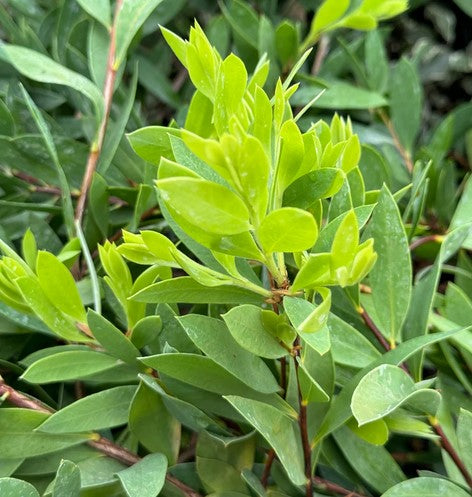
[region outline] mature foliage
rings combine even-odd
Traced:
[[[405,0],[328,0],[315,2],[233,1],[218,4],[180,0],[72,0],[52,2],[10,0],[0,7],[0,25],[6,42],[0,46],[0,184],[1,188],[0,261],[0,495],[31,497],[126,496],[130,497],[314,495],[466,497],[472,488],[472,258],[472,181],[468,176],[472,130],[471,104],[461,104],[443,116],[439,89],[425,69],[426,53],[403,46],[404,56],[392,63],[387,54],[397,50],[389,29],[407,32],[418,19],[404,15],[382,28],[378,24],[407,10]],[[416,5],[414,13],[425,12],[448,42],[453,11]],[[447,61],[441,69],[466,92],[467,84]],[[457,0],[457,8],[471,15],[467,3]],[[449,24],[438,23],[442,11]]]

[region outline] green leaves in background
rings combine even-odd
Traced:
[[[400,332],[409,307],[412,288],[412,272],[408,239],[395,200],[384,185],[378,203],[373,212],[372,219],[367,230],[367,236],[372,236],[374,240],[374,248],[378,255],[377,261],[369,275],[369,280],[372,291],[372,298],[379,324],[390,339],[391,344],[400,336]]]
[[[156,453],[147,455],[140,461],[131,467],[117,473],[117,475],[128,497],[154,497],[160,493],[165,481],[167,466],[167,461],[164,455]]]

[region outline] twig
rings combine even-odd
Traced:
[[[472,489],[472,476],[467,469],[465,465],[458,454],[450,441],[436,418],[430,417],[429,419],[430,423],[434,430],[440,438],[441,444],[444,450],[448,453],[463,476],[469,487]]]
[[[337,484],[316,476],[313,477],[313,482],[320,487],[320,489],[326,490],[337,494],[342,495],[349,497],[366,497],[365,495],[354,491],[349,490]]]
[[[365,309],[360,306],[357,310],[366,325],[373,333],[378,341],[382,346],[386,350],[388,351],[392,348],[372,319]]]
[[[104,95],[104,111],[96,139],[92,145],[88,158],[86,168],[81,187],[80,195],[77,204],[75,214],[75,220],[81,223],[83,216],[88,193],[102,148],[104,140],[112,104],[113,93],[117,70],[118,69],[115,65],[116,39],[116,27],[118,16],[122,6],[123,0],[116,0],[114,19],[110,32],[110,42],[107,63],[107,70],[105,79],[103,95]]]
[[[383,109],[378,110],[378,114],[384,123],[388,130],[394,142],[395,146],[400,154],[406,166],[409,173],[412,173],[414,166],[410,155],[408,151],[402,145],[391,120]]]
[[[364,308],[360,307],[357,310],[366,325],[372,332],[378,341],[386,351],[392,350],[392,347],[385,338],[370,316]],[[400,366],[406,373],[410,374],[408,367],[404,362]]]
[[[443,239],[445,238],[441,235],[433,234],[435,235],[429,235],[415,239],[410,245],[409,248],[411,252],[420,246],[427,243],[432,242],[442,243]]]
[[[299,377],[299,366],[297,358],[300,357],[300,352],[299,340],[298,336],[294,343],[294,357],[293,355],[297,384],[299,407],[299,418],[298,416],[304,459],[305,471],[305,475],[307,479],[307,483],[305,489],[306,497],[312,497],[313,493],[313,481],[311,471],[311,449],[308,432],[307,411],[307,406],[303,400],[302,395]]]
[[[264,468],[261,479],[261,483],[264,488],[267,488],[269,476],[270,476],[271,468],[276,456],[274,449],[272,449],[267,453],[267,457],[265,463]]]
[[[96,438],[88,442],[89,445],[106,455],[114,459],[119,461],[128,466],[138,463],[141,459],[139,456],[116,444],[96,433]],[[31,398],[8,385],[0,378],[0,396],[6,396],[6,400],[14,406],[51,414],[55,412],[52,408],[43,404],[37,400]],[[165,479],[177,487],[189,497],[201,497],[199,493],[176,478],[174,476],[167,474]]]
[[[314,77],[319,73],[322,64],[325,58],[329,51],[329,46],[330,40],[327,35],[322,35],[319,41],[317,50],[315,58],[313,64],[311,72]]]

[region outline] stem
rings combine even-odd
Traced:
[[[272,465],[275,459],[275,454],[276,456],[274,449],[271,449],[268,453],[263,472],[261,479],[261,483],[264,488],[268,488],[267,487]]]
[[[312,68],[311,72],[314,77],[319,73],[322,64],[325,58],[329,51],[329,47],[330,41],[329,37],[326,35],[322,35],[320,38],[316,54]]]
[[[94,433],[94,438],[87,444],[106,455],[125,464],[125,465],[130,466],[139,462],[142,458],[137,455],[103,437],[98,434]],[[5,383],[0,376],[0,396],[5,396],[7,401],[11,404],[17,407],[29,409],[50,414],[55,412],[53,409],[26,395],[16,390]],[[171,475],[167,474],[165,480],[173,484],[189,497],[201,497],[199,493],[176,478]]]
[[[442,448],[448,453],[463,476],[469,487],[472,489],[472,476],[469,472],[447,436],[436,418],[430,416],[429,420],[431,425],[436,433],[440,438]]]
[[[409,173],[413,173],[413,168],[414,166],[409,152],[404,148],[399,139],[398,135],[395,130],[392,122],[384,110],[378,110],[378,114],[384,123],[388,130],[398,151],[400,154],[406,166]]]
[[[321,489],[333,492],[337,494],[346,496],[351,497],[366,497],[365,495],[347,489],[337,484],[316,476],[313,477],[313,482],[321,488]]]
[[[77,204],[75,214],[75,220],[80,223],[82,222],[86,201],[93,177],[103,145],[109,117],[111,109],[115,80],[118,67],[115,67],[116,37],[116,26],[119,13],[122,7],[123,0],[116,0],[113,24],[110,31],[110,42],[107,63],[107,69],[103,91],[105,106],[101,122],[98,131],[96,140],[92,144],[88,158],[86,168],[81,187],[80,195]]]
[[[373,333],[378,341],[386,351],[392,350],[390,345],[372,319],[365,309],[360,306],[357,310],[366,325]]]
[[[433,234],[435,235],[430,235],[422,237],[416,239],[411,243],[409,247],[410,251],[414,250],[420,246],[427,243],[432,242],[442,243],[442,242],[444,238],[442,235]]]
[[[295,353],[293,358],[294,360],[295,370],[297,381],[298,397],[300,410],[298,419],[299,424],[304,457],[305,469],[305,475],[307,479],[306,489],[306,497],[312,497],[313,493],[313,483],[311,471],[311,448],[309,440],[307,420],[307,407],[302,398],[302,396],[298,372],[299,366],[297,359],[300,355],[299,339],[298,336],[294,343],[294,349]]]
[[[385,338],[370,316],[364,308],[360,307],[357,310],[367,327],[371,330],[378,341],[386,351],[388,351],[395,347],[395,342],[389,343]],[[411,374],[406,364],[402,363],[399,367],[401,367],[406,373]]]

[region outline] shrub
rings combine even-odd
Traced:
[[[16,496],[131,496],[267,495],[438,496],[465,497],[472,486],[471,332],[472,306],[471,180],[452,165],[449,158],[467,151],[471,125],[469,103],[453,111],[433,131],[426,127],[419,138],[423,97],[416,61],[404,57],[390,68],[378,22],[405,11],[404,1],[324,2],[316,12],[304,37],[294,20],[258,15],[249,4],[236,0],[222,7],[204,31],[195,20],[187,40],[161,26],[162,35],[192,83],[180,93],[152,66],[150,21],[176,19],[183,2],[117,0],[113,15],[108,2],[66,2],[45,16],[41,3],[10,2],[9,9],[0,8],[0,21],[10,43],[2,45],[3,69],[11,66],[30,80],[26,87],[12,82],[0,104],[5,159],[2,165],[5,217],[0,265],[1,365],[0,494]],[[149,93],[136,94],[138,84],[178,111],[175,120],[150,126],[136,103],[151,101]],[[348,32],[329,56],[326,52],[329,35],[342,27],[368,32]],[[449,199],[459,179],[463,189],[460,199]],[[315,73],[325,66],[323,80],[307,73],[310,63]],[[357,83],[343,73],[343,63],[348,65]],[[9,11],[26,16],[16,24]],[[47,27],[55,24],[57,32],[50,40]],[[328,110],[351,111],[352,118]],[[319,44],[314,60],[310,47]]]

